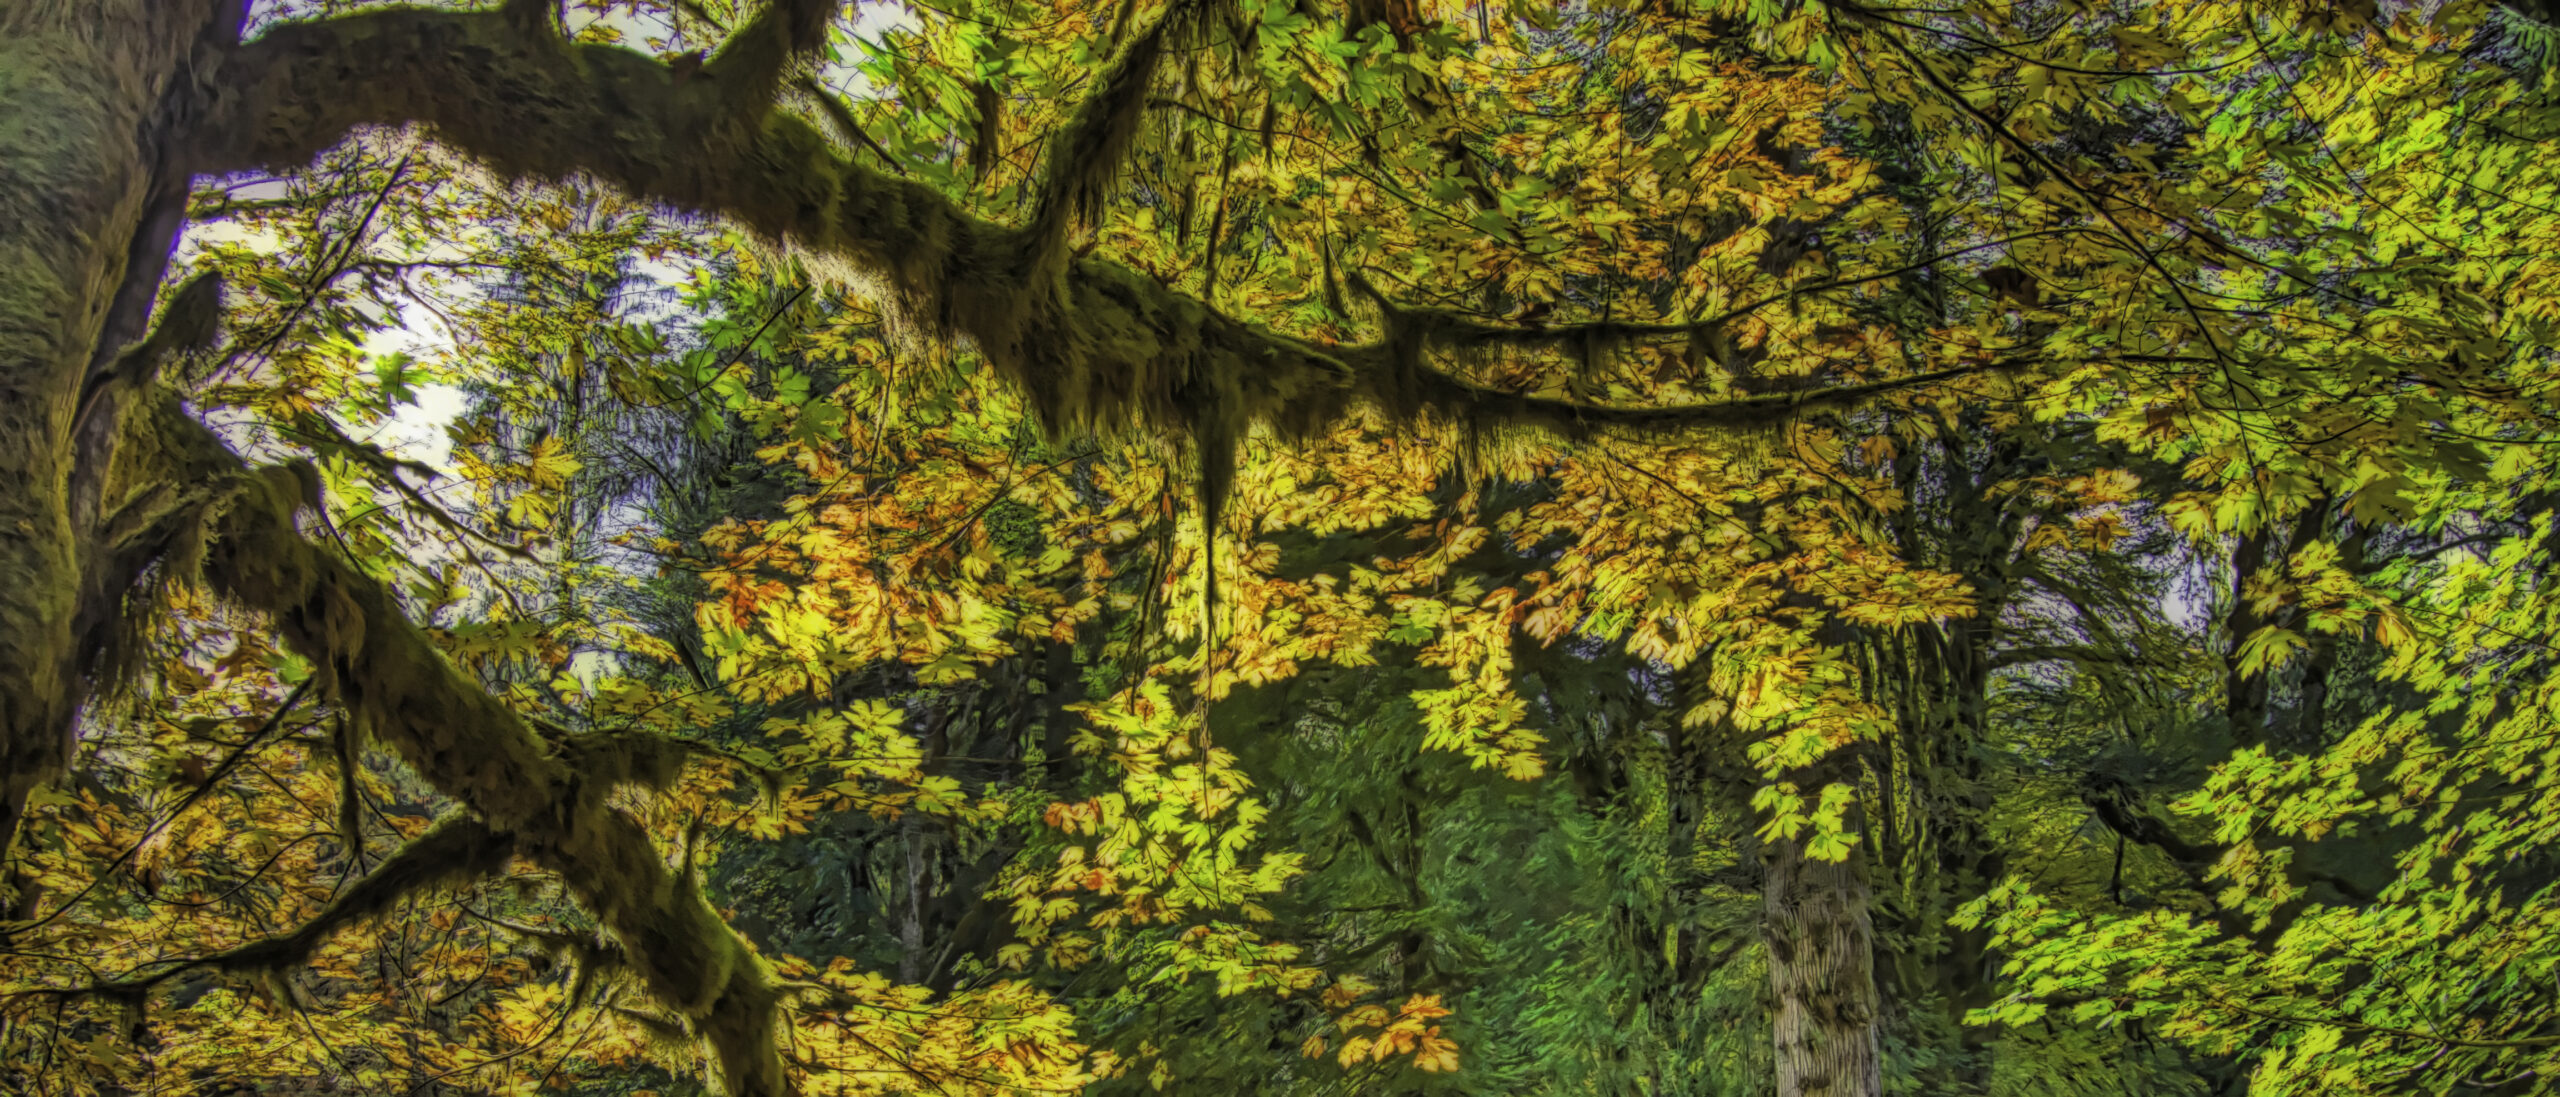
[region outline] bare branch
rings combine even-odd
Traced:
[[[801,90],[815,101],[842,138],[871,152],[886,168],[903,177],[907,172],[895,157],[871,138],[836,94],[813,77],[805,77],[798,83]]]
[[[401,900],[437,888],[475,881],[502,872],[515,852],[514,837],[466,816],[443,820],[401,848],[312,919],[287,934],[256,941],[139,976],[73,991],[114,996],[137,996],[184,972],[208,968],[226,972],[266,972],[302,965],[335,933],[353,924],[380,916]]]

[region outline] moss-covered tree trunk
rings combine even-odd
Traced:
[[[238,12],[219,0],[15,0],[0,7],[0,770],[0,849],[13,838],[28,792],[64,766],[87,670],[118,610],[123,589],[101,527],[102,483],[112,458],[113,408],[96,407],[81,416],[83,387],[140,334],[182,212],[189,169],[172,149],[194,95],[193,58],[210,38],[236,30]]]
[[[341,710],[474,816],[464,832],[488,838],[451,851],[422,838],[312,926],[202,961],[222,969],[294,967],[329,933],[417,886],[493,871],[517,855],[555,871],[617,941],[639,980],[705,1042],[726,1088],[738,1095],[779,1095],[790,1090],[777,1050],[779,988],[689,880],[671,871],[645,829],[606,802],[617,785],[665,783],[682,755],[667,744],[605,737],[556,750],[438,653],[384,587],[301,538],[295,517],[309,493],[300,471],[247,469],[152,376],[170,346],[202,343],[219,312],[215,292],[183,292],[152,316],[195,175],[246,166],[240,148],[276,141],[323,148],[344,134],[346,123],[311,118],[292,102],[256,103],[257,48],[237,42],[244,6],[234,0],[15,0],[0,7],[0,765],[5,765],[5,822],[12,840],[30,791],[63,770],[80,704],[116,674],[129,597],[147,565],[185,556],[217,594],[270,619],[283,646],[314,661],[318,699]],[[300,58],[349,79],[333,58]],[[203,554],[180,551],[200,536],[211,540]]]

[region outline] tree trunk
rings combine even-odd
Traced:
[[[1840,863],[1809,858],[1801,838],[1773,840],[1765,893],[1770,974],[1777,1007],[1773,1023],[1779,1097],[1877,1097],[1881,1092],[1881,1065],[1876,1029],[1880,1001],[1872,970],[1873,938],[1863,851]]]
[[[122,594],[95,534],[96,485],[74,482],[103,476],[113,432],[94,430],[75,440],[74,418],[85,380],[140,333],[183,211],[188,170],[164,150],[193,94],[184,77],[189,56],[206,36],[237,30],[237,12],[217,0],[12,0],[0,14],[0,486],[0,720],[0,851],[14,838],[27,793],[63,770],[99,623],[115,609]]]
[[[2264,621],[2247,597],[2246,584],[2263,565],[2272,533],[2263,530],[2241,534],[2236,540],[2231,559],[2231,601],[2224,618],[2225,697],[2224,707],[2235,746],[2253,746],[2263,738],[2266,710],[2265,675],[2246,673],[2241,669],[2240,656],[2245,643]]]
[[[633,768],[649,744],[598,740],[555,755],[513,712],[457,672],[407,619],[389,590],[299,538],[300,475],[274,468],[252,473],[124,352],[143,336],[208,138],[207,111],[237,97],[223,86],[243,8],[237,0],[0,0],[0,829],[0,840],[13,839],[29,792],[65,768],[73,722],[126,616],[126,594],[181,527],[211,528],[204,577],[217,594],[271,618],[284,647],[313,660],[321,694],[506,839],[509,852],[550,868],[616,938],[639,979],[703,1038],[730,1094],[777,1097],[791,1088],[775,1044],[780,998],[764,967],[689,882],[673,876],[646,830],[605,801],[622,784],[664,785],[674,757]],[[289,933],[231,959],[292,967]],[[488,871],[480,861],[436,867]]]

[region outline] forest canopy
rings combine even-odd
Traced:
[[[68,1095],[1615,1094],[1727,1096],[2532,1094],[2560,1087],[2560,295],[2560,7],[2531,0],[2018,0],[1901,7],[1839,0],[514,0],[0,0],[0,1091]]]

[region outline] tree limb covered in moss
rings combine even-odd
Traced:
[[[652,996],[692,1024],[709,1049],[731,1094],[764,1097],[790,1092],[777,1049],[780,999],[765,966],[702,895],[695,880],[671,868],[644,827],[608,802],[613,788],[662,779],[681,749],[643,750],[624,738],[584,751],[554,749],[512,710],[449,662],[406,616],[389,588],[302,537],[295,522],[308,503],[300,472],[286,465],[246,471],[218,438],[171,400],[158,400],[149,427],[164,440],[167,479],[230,479],[240,485],[212,526],[202,574],[214,591],[270,618],[284,647],[312,661],[317,689],[442,793],[461,803],[491,831],[510,834],[514,854],[560,875],[571,893],[614,936]]]
[[[1356,400],[1406,416],[1442,413],[1490,425],[1670,428],[1772,425],[1814,404],[1851,401],[1883,390],[1871,387],[1665,408],[1588,405],[1492,393],[1436,370],[1421,353],[1452,334],[1428,322],[1370,345],[1324,346],[1238,321],[1115,262],[1056,253],[1060,216],[1093,201],[1134,131],[1162,25],[1135,40],[1067,131],[1043,186],[1043,212],[1024,228],[979,219],[927,186],[854,163],[812,125],[776,107],[743,117],[711,68],[687,77],[639,52],[532,35],[495,14],[393,9],[275,27],[226,63],[231,92],[202,132],[208,171],[298,166],[360,126],[415,124],[508,177],[549,180],[583,174],[672,208],[719,216],[878,287],[926,335],[970,341],[1056,430],[1139,428],[1167,435],[1241,434],[1256,423],[1297,438],[1329,426]],[[1896,388],[1955,375],[1949,372],[1884,384]]]
[[[180,288],[161,313],[149,336],[118,354],[110,368],[91,375],[85,380],[74,411],[73,430],[78,433],[110,390],[119,386],[138,392],[154,380],[167,359],[176,353],[204,349],[212,345],[220,323],[223,280],[217,272],[196,275]]]
[[[1456,350],[1498,346],[1526,349],[1572,349],[1590,341],[1620,343],[1649,338],[1693,336],[1714,332],[1764,309],[1812,295],[1877,283],[1940,267],[1970,254],[2003,249],[2021,241],[2053,236],[2090,234],[2091,230],[2077,225],[2019,233],[1934,254],[1890,269],[1805,283],[1752,299],[1703,319],[1665,322],[1602,321],[1536,326],[1491,324],[1459,312],[1411,307],[1403,310],[1435,346]]]
[[[702,75],[720,87],[732,110],[751,113],[770,104],[791,67],[824,48],[831,19],[842,5],[839,0],[768,0],[744,26],[727,37],[702,68]]]
[[[1642,408],[1587,404],[1563,399],[1529,396],[1483,387],[1443,373],[1429,373],[1422,378],[1427,405],[1435,411],[1473,413],[1479,421],[1503,425],[1530,426],[1572,436],[1607,427],[1639,431],[1673,431],[1705,427],[1752,429],[1781,425],[1811,411],[1854,405],[1876,396],[1965,377],[2019,368],[2032,359],[2022,357],[1951,367],[1867,381],[1720,400]]]

